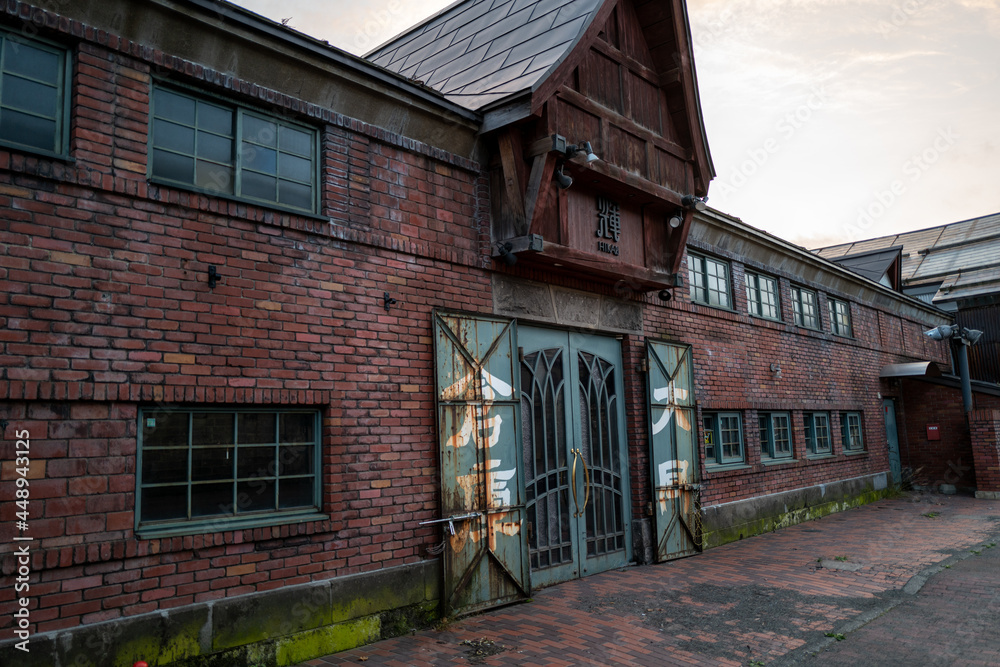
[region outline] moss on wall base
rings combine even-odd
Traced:
[[[887,485],[883,474],[829,484],[704,508],[703,527],[703,546],[707,549],[818,518],[873,502],[898,493],[896,489]]]

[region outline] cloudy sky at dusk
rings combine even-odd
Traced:
[[[717,176],[710,187],[710,205],[796,244],[815,247],[940,225],[1000,211],[1000,0],[688,0],[702,108]],[[275,20],[289,18],[289,25],[359,56],[450,3],[442,0],[237,0],[240,5]]]

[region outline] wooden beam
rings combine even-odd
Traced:
[[[524,228],[525,214],[525,207],[519,171],[518,162],[523,162],[519,151],[514,148],[519,142],[514,135],[515,129],[509,128],[498,135],[498,144],[501,161],[503,182],[504,186],[503,200],[515,221],[515,227],[519,229]]]

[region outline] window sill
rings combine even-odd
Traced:
[[[866,454],[870,453],[866,450],[844,450],[844,455],[849,456],[857,456]]]
[[[317,212],[283,206],[276,202],[270,202],[237,196],[191,185],[184,183],[172,181],[159,177],[149,177],[147,182],[158,187],[175,189],[179,191],[195,193],[207,197],[246,206],[256,207],[279,212],[284,214],[293,215],[314,219],[329,223],[331,217],[322,215]]]
[[[813,454],[807,455],[806,460],[823,460],[836,458],[832,452],[827,453]]]
[[[300,512],[274,513],[243,518],[223,517],[181,523],[141,526],[136,529],[136,537],[144,539],[167,538],[181,536],[218,533],[265,527],[329,520],[329,516],[312,509]]]
[[[789,457],[785,458],[764,458],[762,457],[761,461],[762,465],[767,466],[773,466],[792,463],[797,463],[798,459],[793,458]]]
[[[707,474],[719,472],[725,472],[748,469],[747,470],[751,469],[753,467],[743,462],[736,463],[718,464],[714,463],[706,464],[705,469],[705,473]]]
[[[0,150],[12,152],[21,153],[30,157],[51,159],[68,164],[74,164],[77,160],[68,153],[60,153],[13,143],[0,141]]]

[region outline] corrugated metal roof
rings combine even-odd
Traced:
[[[1000,292],[1000,212],[933,228],[823,248],[814,251],[822,257],[833,260],[858,253],[897,245],[903,247],[902,278],[905,286],[942,283],[941,288],[933,299],[935,304],[960,298]]]
[[[462,0],[366,55],[371,62],[438,90],[454,102],[470,109],[476,109],[533,88],[571,50],[593,18],[603,0]]]

